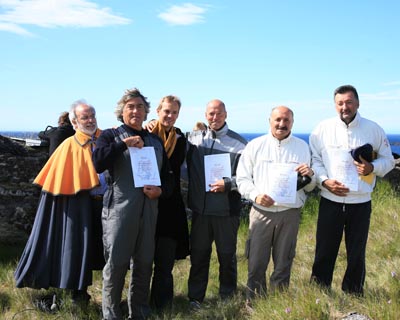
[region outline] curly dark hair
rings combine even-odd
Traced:
[[[144,120],[148,119],[147,118],[147,115],[150,111],[150,104],[147,100],[147,97],[144,97],[141,93],[137,88],[132,88],[134,89],[127,89],[124,94],[118,102],[115,112],[114,112],[117,117],[117,120],[123,122],[123,116],[122,118],[123,109],[127,101],[131,100],[130,99],[139,97],[143,100],[145,107],[146,116]]]

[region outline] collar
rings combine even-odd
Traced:
[[[358,127],[361,119],[361,116],[358,110],[353,120],[348,124],[347,124],[343,121],[341,119],[339,115],[338,116],[336,119],[339,126],[346,128],[353,128]]]
[[[269,137],[272,142],[277,145],[284,145],[290,142],[292,138],[292,130],[290,133],[286,138],[282,140],[278,140],[277,138],[273,136],[271,129],[269,129]]]
[[[131,127],[125,124],[122,125],[122,126],[125,130],[126,131],[130,134],[133,135],[137,135],[141,137],[142,138],[148,133],[147,131],[142,129],[143,130],[138,130],[134,129]]]
[[[83,132],[78,129],[76,129],[76,132],[74,136],[75,141],[82,147],[89,143],[91,143],[95,141],[98,137],[102,131],[99,129],[98,128],[94,134],[95,135],[89,135]]]
[[[208,130],[212,135],[212,132],[214,132],[216,137],[220,137],[226,135],[229,129],[228,125],[225,121],[225,123],[221,128],[217,130],[213,130],[209,127],[208,126]]]

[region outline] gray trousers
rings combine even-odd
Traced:
[[[118,319],[122,319],[122,315],[119,306],[125,281],[125,277],[131,264],[132,271],[129,286],[128,298],[129,316],[135,319],[144,319],[149,315],[150,311],[148,299],[155,243],[155,232],[157,216],[157,211],[151,209],[150,201],[146,201],[142,212],[125,210],[119,211],[104,208],[102,213],[103,225],[103,239],[106,264],[103,270],[103,290],[102,303],[103,319],[111,320]]]
[[[271,253],[274,265],[274,270],[271,275],[270,280],[270,285],[272,290],[277,288],[289,286],[291,267],[294,258],[300,219],[300,209],[291,209],[279,212],[272,212],[262,211],[252,207],[250,214],[249,237],[246,244],[246,253],[248,260],[248,277],[246,297],[249,299],[253,298],[255,294],[266,294],[267,289],[266,282],[266,272],[269,262]]]

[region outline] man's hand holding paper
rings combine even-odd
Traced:
[[[227,152],[223,154],[208,155],[204,157],[204,167],[205,175],[206,191],[215,192],[225,192],[225,184],[222,177],[231,177],[231,169],[230,156]]]

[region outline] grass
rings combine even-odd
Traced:
[[[400,223],[399,219],[400,207],[400,199],[389,183],[380,180],[373,195],[373,210],[367,250],[367,271],[365,287],[365,296],[361,298],[345,294],[340,290],[342,277],[346,266],[346,254],[342,243],[336,265],[332,290],[328,292],[309,282],[315,247],[315,233],[318,205],[318,194],[311,195],[303,211],[297,246],[297,252],[293,267],[290,287],[287,291],[272,293],[265,298],[255,300],[253,313],[249,314],[244,305],[244,295],[247,278],[247,261],[244,256],[244,247],[247,235],[248,222],[244,219],[239,229],[238,242],[238,294],[228,302],[222,301],[218,298],[218,265],[214,247],[213,253],[207,295],[202,309],[194,314],[189,311],[187,297],[187,281],[190,265],[189,259],[178,261],[174,269],[175,297],[172,310],[159,315],[154,315],[152,319],[276,319],[341,319],[353,311],[375,320],[400,319]],[[89,289],[92,299],[88,307],[77,307],[71,304],[69,293],[62,290],[52,289],[48,290],[18,289],[14,286],[13,273],[22,248],[18,247],[0,247],[0,319],[10,320],[27,319],[101,319],[101,272],[95,272],[93,285]],[[35,300],[47,294],[57,294],[59,309],[53,313],[40,311],[35,305]],[[272,261],[267,272],[269,277],[272,267]]]

